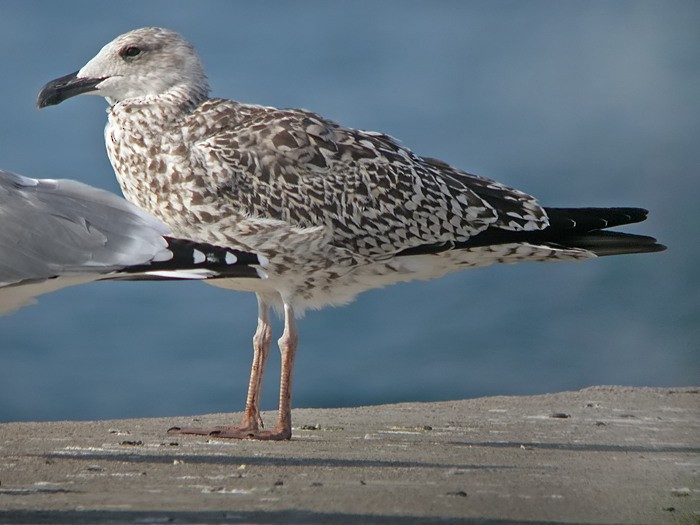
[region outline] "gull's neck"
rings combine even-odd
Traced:
[[[173,106],[185,111],[190,111],[204,101],[208,99],[209,90],[208,86],[196,87],[184,85],[178,85],[162,93],[128,98],[122,100],[118,100],[111,97],[106,97],[111,109],[117,109],[117,106],[126,108],[127,107],[156,105]]]

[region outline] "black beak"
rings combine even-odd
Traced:
[[[69,98],[88,92],[93,91],[97,85],[106,78],[77,78],[77,71],[51,81],[44,85],[37,97],[37,105],[38,109],[53,105],[56,105]]]

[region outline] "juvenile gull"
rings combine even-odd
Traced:
[[[0,170],[0,314],[12,311],[32,302],[36,296],[69,286],[99,280],[143,280],[232,278],[259,279],[263,262],[255,254],[169,237],[170,228],[150,214],[111,193],[71,180],[33,179]]]
[[[454,271],[502,262],[578,260],[603,255],[659,251],[664,248],[649,237],[600,230],[645,219],[647,212],[639,208],[583,209],[542,208],[533,197],[488,179],[469,174],[438,160],[419,156],[386,135],[347,128],[306,110],[272,108],[207,97],[210,90],[202,65],[193,47],[175,32],[159,28],[141,28],[117,37],[78,71],[48,83],[39,94],[38,107],[53,105],[78,94],[103,95],[110,105],[105,133],[108,154],[126,198],[165,221],[176,235],[263,254],[269,261],[266,280],[244,282],[233,280],[214,283],[231,289],[253,291],[257,295],[259,311],[250,384],[241,426],[177,429],[171,431],[236,438],[289,439],[291,435],[291,378],[298,338],[295,318],[306,309],[347,303],[362,291],[404,281],[435,278]],[[272,430],[263,430],[258,404],[271,337],[269,310],[272,306],[284,313],[284,333],[278,341],[282,357],[278,421]]]

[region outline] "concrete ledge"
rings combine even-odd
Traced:
[[[700,388],[651,388],[595,387],[579,391],[526,397],[495,397],[435,403],[415,403],[343,409],[295,409],[295,437],[288,443],[233,441],[166,435],[168,426],[191,424],[193,418],[147,419],[88,422],[12,423],[0,424],[0,523],[331,523],[467,523],[498,524],[512,521],[545,523],[697,523],[700,518]],[[220,414],[194,418],[205,425],[237,422],[238,415]]]

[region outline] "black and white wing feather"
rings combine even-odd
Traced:
[[[153,216],[111,193],[71,180],[32,179],[0,170],[0,312],[12,310],[24,304],[35,296],[67,286],[96,280],[117,279],[123,280],[202,279],[225,277],[260,278],[259,268],[265,264],[255,254],[169,237],[170,229]]]

